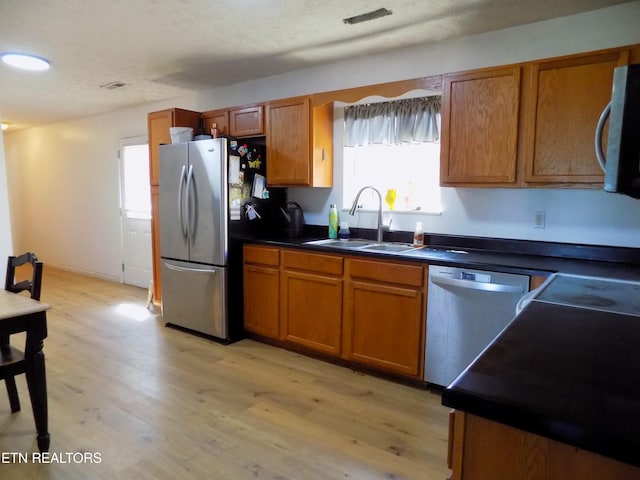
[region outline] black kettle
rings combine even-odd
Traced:
[[[280,209],[285,218],[285,231],[288,237],[296,237],[302,234],[305,224],[303,211],[300,205],[294,201],[290,201],[285,204],[286,209],[282,208]]]

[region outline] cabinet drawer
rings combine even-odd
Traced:
[[[244,254],[244,262],[247,263],[258,264],[278,267],[280,263],[279,256],[279,249],[276,248],[266,247],[245,245],[243,250]]]
[[[343,271],[343,258],[338,256],[310,253],[298,251],[282,250],[282,262],[284,266],[293,269],[304,270],[335,275],[342,275]]]
[[[357,278],[368,279],[383,282],[393,283],[417,287],[423,287],[423,268],[419,266],[389,263],[374,261],[347,259],[347,270],[351,278]]]

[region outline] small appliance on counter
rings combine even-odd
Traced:
[[[303,211],[302,207],[296,201],[290,201],[286,203],[285,208],[281,208],[281,211],[284,217],[285,233],[289,237],[299,237],[303,232],[305,223]]]

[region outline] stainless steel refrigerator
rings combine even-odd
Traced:
[[[226,139],[220,138],[160,146],[159,164],[160,180],[160,242],[162,285],[162,311],[165,322],[226,340],[229,336],[227,289],[228,281],[228,145]]]

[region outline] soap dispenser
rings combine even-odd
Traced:
[[[420,247],[424,245],[424,234],[423,229],[422,222],[416,222],[416,224],[413,237],[413,245],[417,247]]]

